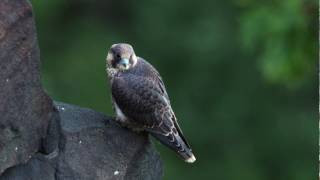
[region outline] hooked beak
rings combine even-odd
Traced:
[[[124,66],[126,70],[129,66],[129,59],[124,58],[119,61],[119,65],[123,66],[123,68]]]

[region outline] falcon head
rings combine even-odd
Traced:
[[[107,64],[109,68],[115,68],[113,69],[124,71],[129,69],[134,66],[137,62],[137,58],[133,49],[131,45],[129,44],[123,43],[119,43],[117,44],[113,44],[108,52],[107,59]]]

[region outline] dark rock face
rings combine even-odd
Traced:
[[[148,134],[137,134],[121,127],[109,118],[101,114],[88,109],[81,108],[65,104],[58,103],[57,106],[60,112],[62,128],[62,133],[60,147],[57,177],[60,179],[68,179],[68,177],[73,177],[76,179],[158,179],[161,177],[161,164],[159,156],[155,151],[148,138]]]
[[[56,103],[56,107],[59,109],[61,129],[61,133],[59,141],[59,149],[54,151],[47,155],[38,153],[26,164],[11,168],[4,173],[0,179],[32,179],[36,180],[45,179],[73,179],[77,180],[82,179],[94,179],[98,180],[113,179],[161,179],[162,175],[162,164],[159,155],[155,150],[149,139],[147,134],[137,134],[121,127],[111,119],[98,112],[88,109],[62,103]]]
[[[34,153],[38,151],[42,138],[46,137],[47,128],[53,107],[51,100],[43,91],[40,84],[39,63],[39,52],[36,39],[36,33],[32,16],[32,10],[30,4],[25,1],[19,0],[1,0],[0,3],[0,174],[7,168],[19,164],[27,162]]]
[[[27,179],[38,180],[48,180],[111,179],[162,179],[162,164],[159,156],[150,141],[147,134],[137,134],[119,126],[111,118],[92,110],[62,103],[53,104],[52,100],[44,92],[41,86],[39,67],[40,61],[31,6],[26,0],[0,0],[0,7],[0,180],[7,179],[23,180]]]
[[[33,180],[55,180],[55,173],[54,166],[49,163],[44,155],[37,153],[37,154],[33,156],[33,158],[29,160],[26,164],[23,164],[7,169],[0,177],[1,180],[24,180],[28,179]]]

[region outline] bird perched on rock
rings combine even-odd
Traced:
[[[111,46],[106,59],[107,63],[107,72],[110,82],[112,94],[113,107],[116,113],[116,120],[121,124],[136,131],[147,131],[162,143],[176,152],[188,163],[193,163],[196,159],[179,126],[175,115],[171,107],[169,98],[162,80],[156,69],[144,59],[135,55],[135,53],[131,45],[123,43],[119,43]]]

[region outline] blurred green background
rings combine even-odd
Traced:
[[[215,0],[183,1],[163,0],[159,1],[147,0],[136,1],[132,0],[32,0],[35,13],[41,53],[43,83],[48,93],[57,100],[90,108],[112,115],[109,85],[106,80],[105,61],[107,50],[113,43],[124,42],[132,44],[138,56],[144,57],[158,69],[164,80],[177,116],[184,132],[191,144],[198,161],[194,165],[186,164],[168,149],[156,143],[164,163],[165,168],[164,179],[175,179],[263,180],[278,179],[304,180],[317,178],[318,151],[317,144],[318,133],[317,122],[317,83],[318,1],[314,0],[227,0],[223,1]]]

